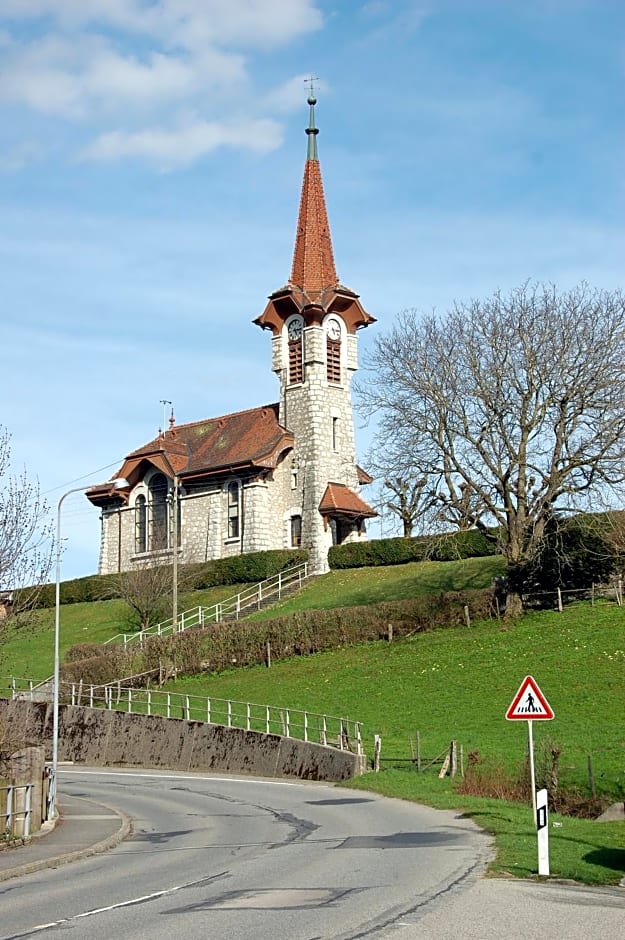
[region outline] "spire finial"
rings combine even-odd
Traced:
[[[318,160],[317,147],[316,138],[319,132],[315,125],[315,120],[314,107],[317,100],[314,93],[314,82],[319,80],[317,77],[311,75],[310,78],[306,79],[305,83],[309,84],[309,95],[307,101],[310,107],[309,125],[306,131],[308,138],[308,145],[307,160]]]

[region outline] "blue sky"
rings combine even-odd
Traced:
[[[406,307],[428,310],[539,279],[567,288],[583,279],[603,289],[621,286],[625,254],[623,145],[624,141],[625,5],[619,0],[153,0],[0,0],[0,280],[3,286],[1,420],[11,433],[14,466],[36,476],[52,507],[68,488],[109,478],[128,452],[154,436],[162,422],[161,398],[172,401],[179,424],[277,400],[268,336],[250,323],[289,275],[306,145],[306,76],[317,75],[319,149],[339,277],[357,292],[378,323],[361,334],[361,353]],[[64,578],[97,570],[99,513],[77,494],[63,504]],[[362,458],[371,432],[363,427],[357,434]]]

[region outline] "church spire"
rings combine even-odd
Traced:
[[[290,283],[312,298],[319,295],[326,289],[336,287],[338,284],[320,167],[317,150],[317,136],[319,132],[315,124],[315,109],[316,99],[312,93],[307,100],[310,108],[309,125],[306,129],[308,139],[307,156],[304,173]]]

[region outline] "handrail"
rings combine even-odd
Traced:
[[[178,614],[177,618],[170,618],[144,630],[129,634],[121,633],[111,638],[104,645],[123,642],[124,648],[137,644],[141,647],[145,639],[176,634],[191,629],[200,629],[212,623],[218,623],[228,619],[238,619],[243,611],[252,608],[261,609],[263,603],[272,598],[280,600],[285,590],[297,584],[299,589],[310,576],[307,561],[289,568],[241,592],[211,606],[204,607],[200,605]]]
[[[60,681],[59,698],[62,703],[92,708],[123,711],[130,714],[159,715],[163,717],[191,720],[298,739],[331,747],[363,754],[362,723],[352,719],[300,710],[282,706],[266,705],[170,692],[159,689],[135,688],[125,685],[122,681],[101,685],[90,685],[80,682]],[[3,690],[12,691],[11,698],[36,699],[36,680],[0,679],[0,697]]]

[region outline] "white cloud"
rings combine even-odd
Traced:
[[[34,19],[51,17],[64,28],[80,29],[86,26],[106,26],[131,31],[189,48],[194,48],[207,43],[218,45],[245,45],[251,47],[271,47],[285,43],[298,36],[321,27],[323,17],[314,0],[192,0],[160,0],[159,4],[150,0],[3,0],[2,13],[15,19]]]
[[[256,120],[227,123],[200,121],[176,129],[152,128],[134,132],[114,131],[100,135],[82,154],[83,158],[104,162],[113,161],[127,157],[142,158],[164,170],[187,166],[209,153],[221,147],[232,147],[248,149],[258,152],[268,152],[279,146],[282,140],[280,125],[271,120]]]
[[[0,45],[4,46],[0,70],[0,100],[43,117],[82,122],[86,128],[96,127],[93,141],[84,145],[81,156],[107,160],[130,156],[145,156],[168,168],[183,166],[221,146],[243,147],[264,151],[279,145],[278,127],[268,119],[254,124],[256,141],[252,130],[223,120],[224,111],[242,113],[252,105],[242,101],[250,86],[247,50],[280,46],[323,25],[315,0],[150,0],[0,0]],[[264,97],[267,106],[278,112],[290,110],[295,99],[295,81]],[[190,112],[199,115],[193,122],[185,118]],[[17,39],[16,24],[22,27]]]

